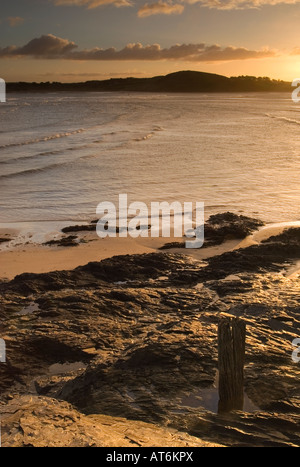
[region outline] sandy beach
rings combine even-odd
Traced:
[[[172,237],[168,239],[164,238],[132,238],[108,237],[104,239],[100,239],[95,232],[81,233],[77,234],[79,243],[77,247],[47,246],[35,243],[18,244],[12,247],[8,246],[0,252],[0,280],[10,280],[21,273],[43,273],[54,271],[70,270],[94,261],[98,261],[120,255],[128,255],[158,252],[161,247],[169,242],[181,242],[185,240]],[[267,225],[243,239],[230,239],[219,245],[206,248],[193,249],[177,248],[171,248],[165,251],[188,255],[198,260],[202,260],[225,252],[258,244],[271,236],[280,234],[286,228],[299,225],[299,222]],[[17,229],[0,228],[0,238],[13,237],[19,234]],[[294,267],[293,273],[298,272],[298,267]]]
[[[160,248],[168,242],[179,241],[184,241],[184,239],[172,238],[168,239],[160,238],[114,238],[108,237],[104,239],[100,239],[95,233],[90,233],[79,236],[80,242],[77,247],[44,246],[37,244],[31,244],[19,245],[10,249],[0,251],[0,280],[11,280],[17,275],[24,273],[42,273],[54,271],[70,270],[94,261],[98,261],[120,255],[128,255],[158,252]],[[184,254],[188,255],[200,260],[223,253],[239,247],[241,240],[227,240],[224,244],[206,248],[195,249],[175,248],[167,249],[168,252]],[[0,230],[0,237],[4,235],[7,230]]]
[[[96,238],[87,243],[78,245],[78,247],[49,247],[37,245],[30,245],[18,247],[13,250],[0,252],[0,279],[12,279],[17,275],[24,273],[41,273],[73,269],[78,266],[86,264],[92,261],[97,261],[117,255],[128,254],[137,254],[155,251],[151,248],[140,245],[133,239],[111,239],[103,240]]]

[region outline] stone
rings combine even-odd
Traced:
[[[180,431],[185,442],[206,442],[231,446],[300,446],[300,366],[292,360],[292,341],[300,333],[299,296],[300,288],[298,276],[287,276],[284,271],[299,257],[300,233],[292,229],[261,244],[230,252],[199,262],[186,255],[166,252],[116,257],[78,267],[72,271],[56,271],[44,274],[23,274],[8,282],[0,282],[1,334],[7,345],[7,363],[0,365],[0,405],[4,422],[3,445],[30,446],[101,446],[126,445],[130,442],[123,435],[126,426],[131,433],[134,445],[144,446],[159,443],[156,433],[165,433],[167,443],[180,441],[170,430]],[[241,410],[218,416],[213,408],[217,403],[218,366],[217,355],[217,327],[220,316],[241,317],[247,325],[244,388],[249,404]],[[141,424],[147,424],[147,443],[141,434]],[[36,304],[28,314],[20,315],[21,311],[32,303]],[[53,374],[50,369],[59,364],[64,370]],[[109,427],[120,424],[115,434]]]

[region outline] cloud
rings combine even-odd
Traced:
[[[9,24],[12,28],[13,27],[23,24],[25,20],[23,19],[25,18],[19,17],[9,17],[7,18],[6,19],[6,20]]]
[[[75,43],[55,36],[51,34],[48,34],[32,40],[24,46],[18,48],[13,46],[9,48],[11,51],[11,55],[20,56],[27,56],[47,58],[56,57],[65,57],[73,50],[78,47]],[[0,49],[0,57],[2,54],[3,49]],[[5,54],[5,48],[4,51]]]
[[[248,9],[259,8],[263,6],[271,5],[272,6],[282,4],[295,4],[299,3],[299,0],[182,0],[184,3],[193,4],[199,3],[201,6],[206,7],[212,9],[231,10],[236,9]]]
[[[229,46],[223,48],[218,45],[214,45],[210,46],[206,46],[197,54],[189,56],[191,61],[222,61],[243,60],[264,58],[273,57],[276,55],[276,52],[267,48],[260,50],[250,50],[246,48]]]
[[[55,6],[65,6],[63,5],[71,6],[83,6],[87,8],[88,9],[92,9],[106,5],[107,5],[111,4],[117,7],[129,6],[133,6],[131,0],[52,0]]]
[[[49,35],[44,35],[39,38],[35,38],[25,45],[21,47],[11,46],[4,48],[0,48],[0,57],[6,57],[4,58],[15,57],[24,57],[28,56],[38,58],[57,58],[61,57],[62,58],[67,57],[69,53],[77,47],[76,43],[55,36],[51,34],[47,34]]]
[[[230,46],[223,48],[218,45],[213,45],[209,46],[205,44],[180,44],[174,45],[168,48],[163,48],[158,44],[147,45],[145,46],[139,43],[127,44],[123,49],[119,50],[114,48],[104,49],[97,48],[89,50],[77,51],[72,51],[68,58],[76,60],[126,60],[130,61],[141,60],[155,61],[164,60],[174,60],[196,62],[229,61],[236,60],[241,60],[273,57],[276,53],[270,49],[256,50],[251,50],[244,48],[238,48]]]
[[[164,1],[159,0],[158,2],[150,4],[146,4],[138,10],[138,16],[142,18],[147,17],[152,15],[163,14],[169,15],[172,14],[180,14],[182,13],[184,9],[184,5],[180,4],[175,4],[163,2]]]
[[[138,61],[142,60],[147,61],[172,60],[195,62],[212,62],[266,58],[275,56],[276,52],[267,48],[260,50],[252,50],[240,47],[213,45],[206,45],[205,43],[195,44],[177,44],[167,48],[162,48],[159,44],[145,45],[138,43],[129,44],[119,50],[113,47],[106,49],[98,48],[79,50],[77,45],[74,42],[48,34],[32,40],[27,44],[21,47],[11,46],[4,48],[0,48],[0,58],[28,57],[48,59],[59,59],[83,61],[87,61],[91,60],[98,61]]]
[[[147,3],[138,10],[138,17],[145,17],[158,14],[181,14],[184,10],[184,6],[188,4],[195,4],[212,9],[228,10],[241,9],[249,9],[258,8],[269,5],[273,6],[281,4],[296,4],[300,2],[300,0],[177,0],[177,4],[173,4],[171,0],[164,1],[162,0],[158,0],[157,2],[151,3]],[[82,6],[91,9],[111,4],[117,7],[126,6],[133,6],[133,0],[51,0],[55,5],[60,6],[66,5],[73,6]]]
[[[300,55],[300,49],[299,47],[295,47],[291,52],[290,54],[293,55]]]

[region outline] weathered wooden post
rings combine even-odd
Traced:
[[[219,400],[218,413],[227,412],[233,410],[242,410],[244,402],[244,370],[245,350],[246,328],[245,322],[238,318],[233,318],[227,317],[220,320],[218,328],[218,356],[219,378]]]

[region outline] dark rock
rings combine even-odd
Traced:
[[[51,240],[45,243],[44,244],[44,245],[49,246],[69,247],[79,246],[77,241],[79,239],[75,236],[69,236],[67,237],[62,237],[61,239],[57,240]]]
[[[300,228],[291,227],[284,230],[282,233],[275,236],[272,236],[262,241],[263,244],[275,243],[276,244],[281,243],[287,245],[287,244],[291,245],[292,244],[298,246],[300,245]]]
[[[209,246],[221,244],[226,240],[233,239],[243,239],[255,231],[260,227],[264,225],[262,221],[252,218],[228,212],[227,213],[211,215],[204,227],[205,239],[204,246]]]
[[[73,345],[69,345],[64,342],[60,342],[58,338],[56,337],[53,338],[45,336],[39,336],[41,337],[34,338],[30,340],[30,345],[27,352],[29,356],[32,351],[33,354],[37,353],[44,362],[51,364],[58,363],[83,361],[85,362],[91,360],[91,356],[84,352],[81,348],[77,348]]]
[[[228,212],[221,214],[211,215],[205,224],[204,229],[204,243],[202,247],[203,248],[219,245],[223,243],[224,241],[234,239],[242,239],[253,233],[255,231],[265,223],[257,219],[252,218]],[[176,248],[185,248],[186,246],[185,242],[171,242],[162,246],[160,250]]]
[[[95,220],[91,221],[91,224],[85,225],[81,225],[69,226],[62,229],[63,234],[64,233],[77,232],[96,232],[98,220]],[[135,228],[138,230],[149,230],[151,227],[151,225],[139,225]],[[116,233],[120,233],[121,230],[119,226],[116,226]],[[107,224],[105,225],[104,226],[104,230],[108,230],[108,224]]]
[[[184,242],[170,242],[160,247],[159,250],[164,250],[176,248],[186,248],[186,243]]]
[[[0,238],[0,243],[2,243],[9,242],[13,240],[12,238]]]
[[[82,232],[95,232],[96,230],[96,229],[95,225],[74,225],[76,226],[72,226],[66,227],[61,230],[63,233]]]
[[[206,278],[212,277],[213,278],[221,279],[230,274],[237,274],[241,272],[252,272],[281,271],[283,267],[300,258],[300,229],[288,229],[282,234],[272,237],[258,245],[254,245],[247,248],[231,251],[225,253],[208,259],[208,266],[202,270]]]

